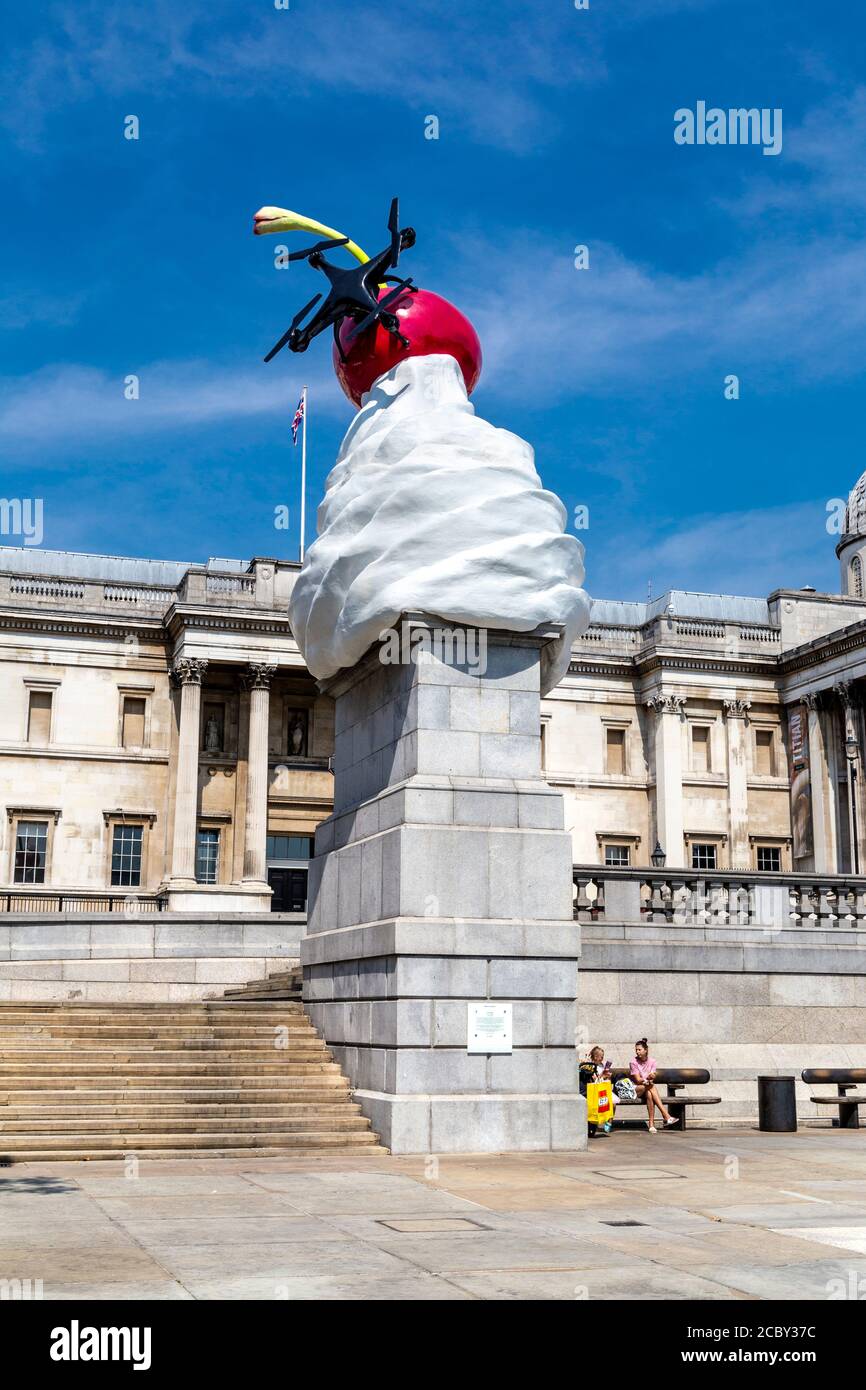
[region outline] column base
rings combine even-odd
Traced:
[[[268,884],[260,883],[222,884],[212,885],[171,879],[161,891],[165,893],[167,910],[172,912],[201,913],[225,912],[229,913],[244,912],[257,913],[270,911],[272,890]]]
[[[471,1153],[575,1151],[587,1148],[586,1101],[580,1094],[480,1095],[393,1095],[388,1093],[355,1090],[353,1095],[392,1154]],[[338,1058],[341,1048],[332,1049]]]

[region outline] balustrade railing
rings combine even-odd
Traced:
[[[11,594],[38,597],[70,599],[81,599],[85,597],[86,586],[83,582],[69,581],[58,578],[33,576],[28,575],[11,577],[9,588]]]
[[[577,865],[573,870],[575,919],[582,921],[616,924],[670,924],[678,926],[737,925],[781,929],[785,927],[836,928],[850,926],[866,928],[866,877],[814,874],[757,872],[753,870],[634,869]]]
[[[90,913],[99,912],[121,913],[127,916],[165,911],[166,898],[151,894],[137,895],[131,892],[108,893],[17,891],[0,890],[0,914]]]

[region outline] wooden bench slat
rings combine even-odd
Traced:
[[[857,1105],[866,1104],[866,1095],[862,1095],[854,1093],[849,1093],[844,1096],[811,1096],[810,1099],[817,1104],[840,1105]]]
[[[866,1068],[806,1068],[801,1073],[801,1079],[808,1084],[855,1084],[861,1082],[866,1082]]]
[[[688,1105],[721,1103],[721,1097],[713,1096],[663,1096],[667,1108]],[[639,1105],[645,1107],[646,1103],[644,1099],[640,1097],[633,1100],[616,1097],[616,1105]]]

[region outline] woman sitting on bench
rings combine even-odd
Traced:
[[[647,1039],[643,1038],[635,1043],[635,1055],[630,1064],[630,1072],[639,1097],[646,1099],[648,1115],[648,1131],[653,1134],[658,1133],[654,1123],[654,1107],[658,1108],[666,1126],[676,1124],[677,1120],[671,1116],[665,1107],[656,1084],[657,1062],[649,1056]]]

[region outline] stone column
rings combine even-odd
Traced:
[[[747,783],[748,765],[746,745],[746,718],[751,701],[733,698],[723,701],[726,719],[729,814],[730,869],[751,869],[750,856]]]
[[[859,690],[852,681],[844,681],[837,684],[834,688],[844,711],[844,727],[848,782],[848,802],[851,849],[850,871],[861,874],[866,872],[866,833],[863,784],[864,768]],[[852,756],[848,754],[847,742],[852,738],[857,742]]]
[[[247,781],[243,872],[243,883],[265,884],[267,880],[266,860],[268,777],[269,688],[276,666],[250,662],[249,670],[243,679],[250,696]]]
[[[821,714],[821,696],[819,692],[808,692],[802,698],[808,710],[808,730],[811,798],[813,825],[813,855],[814,871],[820,873],[837,873],[837,858],[835,812],[835,799],[831,782],[831,761],[828,754]]]
[[[195,883],[195,862],[198,786],[201,683],[208,662],[204,659],[183,658],[174,662],[172,675],[181,688],[181,703],[171,870],[171,879],[174,884],[190,885]]]
[[[673,868],[684,867],[685,858],[682,777],[682,731],[681,716],[685,698],[677,694],[658,692],[647,699],[646,704],[655,714],[654,742],[656,793],[656,829],[657,837],[666,855],[666,867]]]

